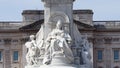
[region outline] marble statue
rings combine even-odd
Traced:
[[[38,63],[37,61],[38,53],[39,52],[38,48],[34,39],[35,39],[35,36],[34,35],[30,35],[30,41],[26,42],[26,44],[25,45],[27,49],[28,47],[28,51],[26,55],[27,64],[30,65],[34,65]]]
[[[73,60],[73,55],[69,45],[70,45],[70,44],[72,41],[71,36],[70,38],[69,34],[65,33],[64,30],[60,29],[62,28],[62,24],[61,20],[58,20],[57,25],[56,23],[56,28],[54,29],[49,33],[45,43],[46,47],[45,48],[45,52],[46,50],[45,56],[43,60],[43,64],[50,64],[52,60],[55,56],[55,55],[61,53],[59,54],[64,54],[61,56],[65,56],[69,61],[70,64]]]
[[[40,29],[36,35],[36,36],[36,40],[34,35],[32,35],[30,37],[30,41],[26,42],[25,46],[27,47],[28,51],[26,55],[27,64],[29,64],[24,68],[90,68],[93,66],[90,66],[91,58],[90,49],[90,45],[87,39],[87,37],[82,38],[82,36],[78,29],[77,25],[74,23],[73,16],[73,12],[72,6],[73,8],[73,2],[76,0],[41,0],[44,4],[45,8],[44,13],[44,23],[42,23]],[[81,60],[81,56],[82,57],[83,65],[80,64]]]
[[[83,38],[82,42],[83,40],[82,45],[82,53],[83,63],[88,65],[89,64],[90,64],[91,57],[90,50],[90,46],[91,46],[87,39],[87,36],[83,37]]]

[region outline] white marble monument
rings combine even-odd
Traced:
[[[27,68],[92,68],[92,64],[90,60],[91,60],[90,50],[90,45],[87,39],[87,37],[82,37],[76,25],[76,24],[73,23],[73,15],[72,17],[73,8],[72,10],[73,5],[73,1],[75,0],[42,0],[42,3],[43,1],[45,7],[44,14],[45,19],[44,24],[42,24],[40,29],[38,33],[36,35],[36,40],[34,36],[35,35],[31,35],[30,37],[30,41],[26,42],[25,46],[28,48],[28,51],[26,55],[27,65],[24,67]]]

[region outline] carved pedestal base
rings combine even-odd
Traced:
[[[47,65],[43,65],[39,67],[42,68],[81,68],[79,67],[74,65],[64,66],[55,66]]]
[[[72,64],[70,65],[47,65],[35,66],[25,66],[25,68],[92,68],[85,65],[76,65]]]
[[[69,61],[64,57],[66,56],[62,56],[59,54],[55,56],[52,60],[51,64],[49,65],[41,65],[40,68],[79,68],[79,66],[72,64],[68,63]]]
[[[31,66],[28,65],[24,67],[27,68],[39,68],[40,66],[41,65],[37,66],[31,65],[33,66],[29,65]]]

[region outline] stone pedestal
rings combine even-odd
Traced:
[[[70,64],[72,65],[68,64],[70,65],[47,65],[35,66],[25,66],[25,68],[91,68],[85,65],[78,65]]]
[[[69,63],[68,59],[62,54],[58,53],[60,54],[56,54],[54,58],[53,57],[52,61],[50,65],[41,65],[40,68],[78,68],[80,67],[74,64],[70,63]]]
[[[28,65],[24,67],[27,68],[39,68],[41,66],[39,65],[31,65],[33,66]]]
[[[42,68],[79,68],[79,66],[72,64],[68,64],[67,59],[64,57],[55,57],[52,61],[50,65],[43,65],[39,67]]]
[[[71,65],[61,66],[55,66],[47,65],[49,66],[45,65],[43,65],[39,68],[78,68],[80,67],[76,65],[75,67],[75,65]]]

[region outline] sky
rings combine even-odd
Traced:
[[[114,21],[112,20],[120,20],[120,0],[77,0],[74,2],[73,9],[89,9],[93,10],[94,13],[93,18],[94,21],[99,21],[104,20],[104,21],[108,20],[112,21],[110,20]],[[42,0],[0,0],[0,21],[22,21],[22,16],[21,14],[23,10],[43,10],[44,8],[44,6],[42,2],[40,1]]]

